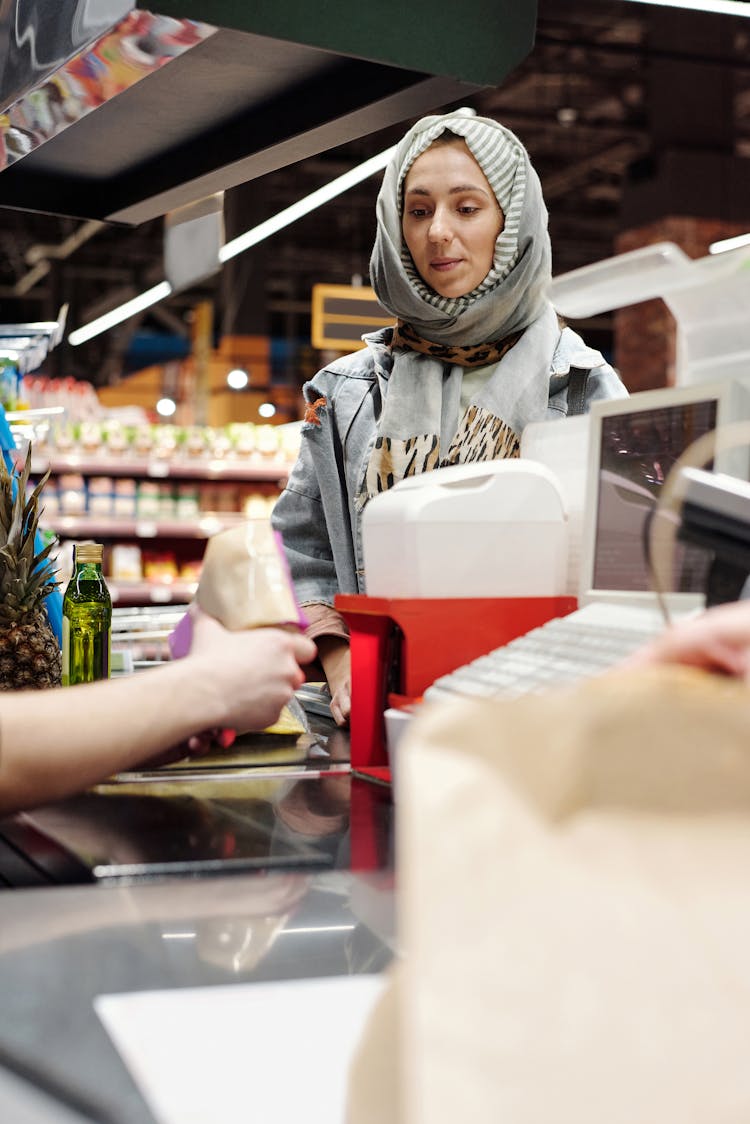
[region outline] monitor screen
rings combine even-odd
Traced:
[[[639,408],[638,395],[630,400],[632,407],[601,418],[593,565],[593,590],[645,591],[652,589],[646,562],[646,537],[661,491],[674,463],[692,442],[717,427],[718,399],[707,395],[703,400],[669,402],[649,408]],[[676,592],[699,593],[704,590],[710,557],[702,548],[676,543],[672,590]]]

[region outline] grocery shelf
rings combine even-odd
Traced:
[[[217,532],[247,521],[243,513],[235,512],[219,512],[215,513],[205,513],[193,518],[184,519],[174,518],[124,518],[97,516],[56,514],[42,517],[39,525],[44,529],[52,529],[60,537],[75,539],[83,538],[106,539],[128,538],[145,539],[167,538],[176,539],[206,539]]]
[[[246,460],[232,459],[220,459],[204,460],[184,458],[179,459],[93,456],[73,454],[32,455],[32,475],[41,475],[49,469],[52,476],[73,472],[88,476],[92,475],[146,478],[248,482],[271,482],[280,484],[286,481],[291,468],[289,463],[264,457],[253,457]]]
[[[107,585],[114,605],[120,606],[169,605],[185,605],[191,601],[197,588],[197,583],[178,580],[172,582],[158,581],[126,581],[107,577]]]

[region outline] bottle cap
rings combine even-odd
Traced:
[[[103,556],[103,544],[90,542],[75,544],[74,549],[74,563],[101,563]]]

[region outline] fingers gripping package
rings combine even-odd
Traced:
[[[265,627],[283,627],[304,628],[307,622],[297,603],[280,536],[265,519],[247,522],[212,536],[206,547],[195,603],[202,611],[218,620],[223,626],[232,631]],[[181,658],[189,653],[192,642],[192,621],[189,610],[169,637],[169,647],[172,658]],[[223,730],[215,734],[215,740],[226,749],[234,741],[235,731]]]

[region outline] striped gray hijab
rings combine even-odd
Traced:
[[[377,204],[377,234],[370,265],[371,282],[381,304],[395,316],[411,324],[420,335],[435,342],[465,346],[498,340],[533,323],[548,305],[544,295],[551,276],[551,254],[547,225],[547,214],[538,177],[520,140],[496,121],[476,116],[472,110],[461,109],[448,114],[423,118],[403,137],[385,173]],[[414,161],[446,130],[463,138],[492,187],[504,217],[504,227],[496,241],[493,264],[486,278],[470,293],[457,298],[442,297],[423,281],[415,268],[401,233],[403,180]]]

